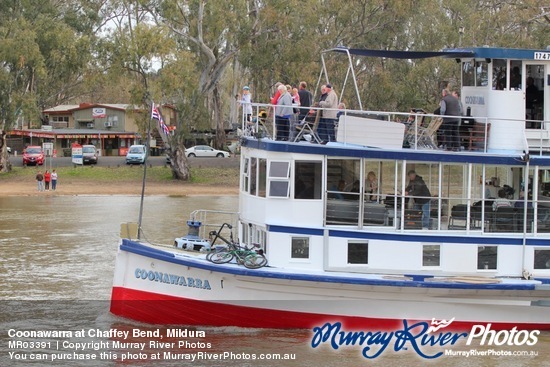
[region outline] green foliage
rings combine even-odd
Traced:
[[[221,130],[229,119],[235,92],[245,84],[251,85],[254,101],[268,101],[276,81],[296,85],[304,79],[314,89],[319,77],[321,51],[340,45],[357,48],[415,50],[439,50],[447,47],[488,45],[500,47],[545,48],[550,38],[550,18],[543,0],[502,1],[486,0],[482,1],[456,0],[449,2],[385,0],[246,0],[224,1],[189,0],[73,0],[60,2],[52,0],[0,0],[0,99],[2,124],[12,126],[19,117],[38,126],[41,109],[61,103],[93,102],[142,104],[151,100],[176,106],[179,112],[178,131],[203,130],[214,126]],[[407,110],[413,106],[433,110],[439,99],[439,85],[444,79],[458,84],[458,70],[454,61],[433,59],[411,61],[362,58],[355,63],[363,107],[376,110]],[[341,55],[328,56],[326,67],[337,92],[341,93],[348,61]],[[352,88],[349,83],[342,98],[348,107],[359,108]],[[141,124],[143,131],[147,119],[145,115]]]
[[[13,125],[19,117],[31,122],[30,126],[37,126],[42,108],[52,106],[72,98],[76,88],[91,56],[91,41],[95,36],[92,31],[92,27],[98,20],[97,14],[90,10],[91,3],[80,1],[65,2],[61,4],[47,0],[35,0],[17,1],[1,0],[0,5],[0,74],[0,102],[2,106],[2,129],[6,129]]]

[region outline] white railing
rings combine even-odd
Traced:
[[[346,131],[347,127],[345,123],[346,117],[351,116],[391,123],[399,123],[404,125],[404,134],[402,138],[403,147],[415,150],[437,150],[444,144],[441,140],[449,127],[439,120],[453,118],[460,121],[471,121],[472,127],[458,126],[458,142],[463,149],[487,152],[490,133],[490,119],[485,117],[465,116],[445,116],[423,113],[410,113],[379,111],[367,111],[342,109],[337,110],[340,116],[345,116],[336,123],[337,134],[337,142],[346,144],[351,142],[350,134]],[[256,103],[251,103],[252,109],[251,121],[247,121],[246,115],[242,113],[241,135],[246,137],[263,138],[277,140],[277,128],[275,112],[276,105]],[[296,137],[303,137],[295,127],[303,128],[304,123],[308,123],[312,133],[317,133],[318,126],[314,125],[316,112],[326,110],[335,110],[316,107],[306,107],[309,112],[304,122],[298,119],[299,114],[294,114],[289,120],[289,142],[297,142]],[[387,134],[392,134],[396,131],[390,129]],[[314,143],[317,139],[305,139]],[[368,128],[361,133],[369,134]],[[384,131],[378,131],[379,134],[384,134]],[[300,106],[292,106],[297,110]],[[390,137],[395,140],[395,136]]]
[[[197,221],[201,222],[201,226],[199,229],[199,238],[208,238],[209,232],[214,230],[218,231],[225,222],[232,226],[232,231],[236,237],[238,234],[238,229],[239,213],[237,212],[222,211],[216,210],[206,210],[202,209],[193,211],[190,215],[190,221]],[[224,228],[224,232],[229,229]]]

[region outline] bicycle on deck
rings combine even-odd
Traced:
[[[218,249],[214,250],[207,255],[206,259],[216,264],[228,263],[235,259],[238,264],[244,265],[246,268],[253,269],[257,269],[267,265],[268,259],[263,255],[263,251],[255,245],[251,248],[241,246],[236,243],[233,238],[232,226],[224,222],[218,231],[211,231],[209,234],[212,239],[211,242],[211,247],[215,249],[214,245],[217,239],[222,240],[227,246],[219,250]],[[230,230],[230,237],[229,241],[220,234],[225,226]]]

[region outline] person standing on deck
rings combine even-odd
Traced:
[[[442,89],[442,99],[440,103],[440,114],[444,116],[453,116],[443,119],[443,129],[444,145],[447,150],[459,150],[459,136],[458,134],[459,122],[460,108],[458,99],[449,93],[447,89]]]
[[[332,84],[328,84],[325,86],[326,94],[326,99],[319,102],[319,107],[326,109],[322,111],[322,117],[319,124],[318,130],[318,134],[322,142],[326,143],[330,141],[334,142],[336,141],[335,134],[335,123],[337,115],[338,101],[338,97],[336,93],[332,88]]]
[[[299,116],[299,108],[298,108],[301,104],[300,98],[299,96],[298,89],[296,88],[291,88],[290,95],[291,93],[292,103],[294,107],[293,106],[293,111],[292,115],[290,119],[290,127],[289,140],[293,141],[295,137],[296,133],[296,126],[300,123]]]
[[[283,85],[282,84],[281,82],[278,82],[274,85],[276,89],[274,95],[271,97],[270,102],[271,105],[276,105],[279,99],[281,94],[280,93],[279,86]],[[286,91],[286,88],[285,89]]]
[[[430,221],[430,208],[431,194],[426,184],[421,176],[417,175],[414,170],[408,171],[409,183],[405,190],[405,195],[414,198],[414,209],[422,211],[422,225],[423,229],[429,229]]]
[[[278,100],[277,105],[275,108],[276,139],[280,141],[287,141],[289,138],[289,132],[290,118],[293,112],[292,99],[285,85],[281,84],[278,89],[280,96]]]
[[[313,98],[311,92],[307,90],[307,83],[304,81],[300,82],[298,93],[300,105],[298,120],[301,122],[307,116],[309,112],[309,108],[311,107]]]
[[[248,86],[244,86],[243,89],[243,93],[240,99],[240,101],[242,104],[243,109],[243,113],[245,117],[246,122],[251,122],[252,108],[252,100],[250,92],[250,88]]]

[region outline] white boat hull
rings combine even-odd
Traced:
[[[550,329],[550,287],[537,285],[534,281],[511,281],[505,284],[473,284],[412,281],[404,278],[373,275],[299,273],[269,268],[249,270],[235,264],[215,265],[202,258],[179,255],[125,240],[118,254],[113,289],[111,311],[117,315],[148,323],[279,328],[312,328],[327,322],[340,322],[348,328],[366,328],[387,329],[397,327],[405,320],[455,319],[453,326],[467,328],[480,323],[492,323],[492,329],[510,329],[514,326],[525,329]]]

